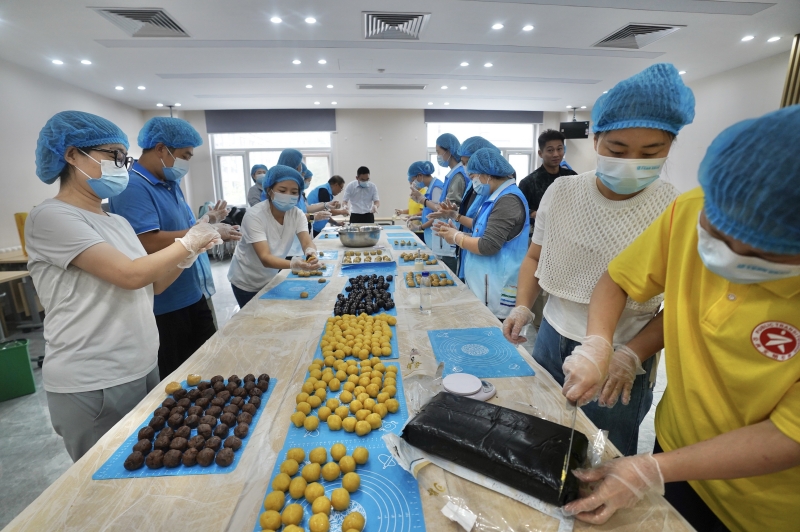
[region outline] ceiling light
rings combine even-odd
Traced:
[[[679,75],[683,75],[687,73],[686,72],[685,70],[681,70],[680,72],[679,70]]]
[[[313,87],[313,85],[308,84],[304,87],[308,89],[314,88]]]
[[[322,65],[323,65],[327,63],[328,62],[324,59],[321,59],[317,62]]]
[[[146,88],[145,86],[141,85],[136,88],[139,90],[145,90]]]
[[[749,35],[742,38],[741,41],[746,42],[750,41],[754,39],[754,36],[750,35]]]
[[[57,59],[53,59],[55,60],[52,60],[52,63],[56,65],[63,65],[63,61]]]
[[[776,36],[768,39],[767,42],[775,42],[781,39],[781,37],[777,36]]]
[[[93,63],[89,60],[83,59],[85,60],[81,60],[81,64],[86,65],[90,65]]]
[[[467,62],[462,62],[461,61],[460,66],[464,67],[469,66],[469,63]]]
[[[566,107],[567,109],[571,109],[574,107],[570,105],[567,105]]]
[[[280,17],[274,16],[276,17],[272,17],[270,20],[272,23],[276,23],[277,24],[282,22],[282,20]]]
[[[297,65],[301,64],[301,61],[297,59],[296,59],[291,62],[295,65]]]
[[[522,28],[524,32],[525,31],[530,31],[534,29],[534,26],[530,25],[526,25]]]
[[[460,90],[466,90],[467,88],[467,86],[462,86],[461,85]]]
[[[428,105],[433,105],[433,102],[428,102],[427,106]]]
[[[330,103],[333,105],[336,105],[337,103],[338,102],[334,101]]]
[[[444,102],[444,105],[447,106],[449,105],[449,102]]]
[[[582,106],[579,108],[583,109],[586,109],[586,106]]]
[[[325,87],[329,89],[331,89],[335,87],[331,84],[330,84]]]
[[[315,105],[320,105],[320,102],[319,101],[315,101],[314,104]]]
[[[182,105],[179,103],[175,103],[174,105],[175,107],[179,107]]]
[[[607,91],[603,91],[603,94],[607,94],[609,92]]]
[[[441,86],[441,89],[446,90],[444,89],[448,89],[448,86],[444,85],[445,86]]]
[[[503,29],[504,27],[504,25],[500,23],[497,23],[492,26],[492,29],[496,30]]]
[[[156,106],[159,107],[163,107],[163,103],[157,103]]]
[[[119,91],[125,90],[124,89],[124,87],[122,86],[116,86],[115,89]]]
[[[305,20],[305,22],[309,24],[313,24],[317,22],[315,18],[311,17],[307,17]]]
[[[488,68],[493,66],[493,64],[489,62],[488,62],[484,64],[484,67]]]

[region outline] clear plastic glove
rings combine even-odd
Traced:
[[[181,268],[187,268],[191,266],[199,253],[206,251],[215,245],[223,242],[218,231],[211,225],[205,222],[200,222],[194,226],[181,238],[174,239],[178,242],[180,242],[189,253],[189,256],[177,265]]]
[[[443,238],[448,244],[455,244],[457,235],[463,233],[456,228],[452,223],[443,223],[442,222],[433,225],[433,230],[438,236]]]
[[[578,520],[598,525],[606,522],[618,509],[632,507],[648,493],[664,494],[664,480],[657,461],[651,453],[647,453],[612,460],[594,469],[572,471],[579,480],[587,483],[602,481],[589,496],[574,501],[564,506],[562,510],[569,515],[575,515]]]
[[[212,224],[215,229],[219,232],[220,236],[224,242],[233,241],[237,241],[241,240],[242,236],[240,230],[240,226],[236,225],[232,225],[221,223],[216,224]]]
[[[416,202],[422,204],[425,199],[425,197],[419,190],[412,186],[410,189],[411,190],[410,195],[411,199]]]
[[[610,363],[608,377],[603,387],[598,400],[598,404],[602,407],[613,407],[617,402],[621,393],[623,405],[628,405],[630,400],[631,390],[634,382],[637,375],[641,375],[646,373],[637,354],[627,346],[623,345],[616,349]]]
[[[338,209],[341,207],[341,203],[338,201],[330,201],[325,204],[326,209]]]
[[[373,204],[370,210],[370,213],[375,214],[378,212],[378,208],[377,206]]]
[[[524,306],[516,306],[510,313],[503,324],[503,334],[507,340],[516,345],[527,342],[526,334],[528,327],[533,324],[535,315],[531,310]]]
[[[209,209],[203,217],[207,217],[208,223],[215,224],[221,222],[226,218],[228,213],[227,202],[224,200],[220,200],[216,202],[213,208]]]
[[[318,252],[316,248],[311,246],[310,246],[304,250],[305,255],[306,259],[308,262],[315,261],[318,259]]]
[[[300,256],[294,256],[290,261],[290,269],[296,271],[298,270],[311,271],[317,270],[321,268],[321,265],[315,257],[312,260],[306,261],[304,257]]]
[[[416,232],[421,232],[423,231],[421,222],[419,216],[409,218],[407,222],[407,226],[411,231]]]
[[[458,210],[443,209],[440,203],[439,210],[428,214],[427,218],[430,220],[436,219],[445,220],[450,219],[454,219],[459,215]]]
[[[570,356],[565,359],[563,366],[565,380],[562,392],[571,403],[582,406],[597,398],[603,385],[607,379],[609,365],[614,352],[611,344],[602,337],[593,335],[585,338],[582,344],[576,347]]]
[[[313,218],[315,222],[320,221],[325,221],[330,219],[331,217],[331,212],[327,211],[320,211],[313,214]]]

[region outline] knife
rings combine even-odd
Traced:
[[[573,414],[571,426],[571,433],[568,450],[567,454],[566,454],[562,471],[561,482],[561,486],[559,491],[558,500],[560,500],[565,484],[567,474],[568,470],[569,460],[571,454],[571,450],[573,445],[574,436],[577,414],[577,404],[573,405],[569,405],[573,407]]]

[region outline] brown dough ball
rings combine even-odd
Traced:
[[[228,405],[223,408],[223,412],[227,413],[231,413],[237,416],[240,410],[240,409],[238,405],[237,405],[232,404]]]
[[[239,438],[244,438],[248,435],[249,431],[249,425],[245,423],[240,423],[235,427],[234,431],[234,435]]]
[[[250,397],[260,397],[263,393],[261,389],[257,387],[255,388],[254,388],[248,392]]]
[[[207,408],[204,415],[219,417],[223,412],[223,407],[211,404],[213,405],[208,408]]]
[[[190,416],[194,415],[199,417],[203,415],[204,415],[204,409],[200,407],[195,405],[196,406],[192,406],[186,411],[187,417]]]
[[[153,452],[149,453],[145,460],[145,464],[148,468],[153,469],[158,469],[163,467],[164,452],[160,450],[154,450]]]
[[[177,401],[181,401],[180,400],[187,397],[188,393],[188,391],[182,388],[181,388],[172,393],[172,397]]]
[[[235,415],[229,412],[226,412],[220,416],[220,422],[223,424],[227,425],[229,427],[235,425],[237,419]]]
[[[214,435],[222,439],[227,437],[229,432],[229,428],[227,424],[221,423],[214,430]]]
[[[228,382],[225,387],[225,391],[229,392],[227,393],[231,393],[239,386],[234,382]]]
[[[251,382],[246,382],[243,387],[243,389],[247,392],[249,392],[252,388],[256,387],[256,382],[254,381],[249,381]]]
[[[191,428],[185,425],[180,427],[175,431],[174,438],[178,438],[178,437],[187,439],[191,437]]]
[[[213,388],[209,388],[205,390],[201,393],[201,398],[208,399],[209,401],[214,398],[216,393]]]
[[[177,401],[171,397],[167,397],[162,403],[162,407],[164,407],[169,409],[173,408],[177,405]]]
[[[264,392],[268,391],[269,385],[270,382],[268,378],[265,380],[259,380],[257,383],[257,387],[263,392]]]
[[[219,407],[221,409],[226,405],[226,401],[223,399],[219,397],[215,397],[211,399],[211,405],[215,407]]]
[[[159,436],[155,441],[153,445],[153,449],[160,450],[165,452],[170,449],[171,440],[169,437]]]
[[[164,454],[163,463],[165,467],[170,468],[174,468],[180,465],[182,461],[182,452],[175,449],[173,449]]]
[[[172,439],[174,435],[174,431],[173,429],[169,427],[165,427],[159,432],[158,437],[163,437],[171,440]]]
[[[150,421],[148,425],[157,431],[163,429],[166,423],[166,419],[161,416],[154,416]]]
[[[209,466],[214,461],[215,455],[215,451],[210,448],[205,448],[198,452],[197,457],[197,463],[202,466],[205,467]]]
[[[218,393],[217,392],[216,398],[221,399],[225,402],[226,402],[231,398],[231,394],[232,393],[227,390],[225,390]]]
[[[248,400],[248,404],[250,404],[254,405],[257,409],[260,407],[261,403],[261,398],[258,396],[251,396]]]
[[[255,381],[256,379],[256,377],[251,373],[249,373],[243,378],[243,382]]]
[[[170,446],[170,450],[177,450],[181,452],[185,451],[188,446],[188,440],[182,437],[176,437],[171,441]]]
[[[189,408],[192,404],[192,400],[188,397],[188,391],[187,393],[187,397],[185,397],[177,401],[177,406],[181,407],[185,409]]]
[[[145,462],[145,458],[143,454],[138,451],[133,451],[126,459],[123,465],[126,470],[130,471],[134,471],[139,469],[143,466]],[[144,440],[148,441],[149,444],[149,440]]]
[[[217,418],[213,416],[208,415],[204,415],[204,416],[200,418],[200,423],[201,425],[205,424],[210,426],[212,428],[216,426],[217,422]]]
[[[248,392],[245,388],[239,387],[233,390],[232,394],[236,397],[246,397],[248,393]]]
[[[189,415],[184,421],[184,425],[190,429],[199,427],[200,422],[200,418],[196,415],[192,414],[194,415]],[[193,407],[191,408],[195,408],[197,407]]]
[[[228,378],[228,383],[233,382],[238,385],[239,384],[241,383],[241,379],[235,373]]]
[[[201,397],[195,401],[195,406],[199,407],[203,409],[207,408],[210,404],[211,399],[207,397]]]
[[[214,450],[212,451],[218,451],[221,446],[222,441],[219,437],[215,436],[213,436],[207,440],[205,444],[205,448],[210,449]]]
[[[270,380],[270,376],[268,374],[264,373],[264,374],[259,375],[257,379],[259,381],[265,380],[268,381]]]
[[[213,391],[214,389],[215,394],[220,392],[226,390],[225,385],[223,382],[219,381],[220,382],[215,382],[212,386]]]
[[[230,466],[233,462],[234,458],[234,451],[229,448],[224,448],[217,454],[216,459],[216,464],[222,467]]]
[[[137,436],[139,440],[145,439],[153,440],[155,436],[155,430],[149,426],[141,428]]]
[[[201,382],[197,384],[197,389],[201,391],[201,392],[211,387],[211,383],[208,381],[201,381]]]
[[[244,412],[240,413],[236,419],[237,424],[238,423],[244,423],[248,424],[248,425],[252,423],[252,415],[248,413]]]
[[[231,405],[237,406],[241,408],[245,403],[244,398],[240,397],[233,397],[230,402]]]
[[[167,421],[167,424],[174,429],[179,427],[183,425],[184,417],[180,414],[176,414],[170,416]]]
[[[199,450],[205,447],[205,443],[206,439],[201,435],[199,434],[188,440],[187,444],[188,448],[193,448]]]
[[[165,419],[169,417],[170,413],[170,409],[169,409],[165,407],[158,407],[153,413],[153,417],[159,416],[165,418]]]
[[[207,424],[201,423],[197,428],[197,434],[201,436],[205,439],[211,438],[213,432],[211,426]]]
[[[201,391],[195,388],[195,389],[190,390],[187,396],[188,399],[192,402],[196,401],[199,397],[201,397],[202,393]]]
[[[229,448],[235,451],[241,448],[242,442],[240,439],[234,436],[229,436],[224,443],[224,448]]]
[[[197,456],[199,453],[198,449],[194,448],[189,448],[183,453],[182,462],[184,466],[189,467],[196,465],[197,461]]]
[[[220,375],[216,375],[210,379],[210,383],[212,386],[218,382],[224,383],[225,378]]]

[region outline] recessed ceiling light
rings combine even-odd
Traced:
[[[333,105],[336,105],[337,103],[338,102],[334,101],[330,103]]]
[[[182,105],[179,103],[175,103],[174,105],[175,107],[179,107]]]
[[[163,103],[157,103],[156,106],[159,107],[163,107]]]
[[[467,88],[467,86],[462,86],[461,85],[460,90],[466,90]]]
[[[484,67],[489,68],[493,66],[493,64],[489,62],[488,62],[484,64]]]
[[[680,72],[679,70],[679,75],[683,75],[687,73],[686,72],[685,70],[681,70]]]
[[[304,87],[308,89],[314,88],[313,87],[313,85],[308,84]]]
[[[335,87],[331,84],[329,84],[325,87],[329,89],[331,89]]]
[[[582,106],[579,108],[583,109],[586,109],[586,106]]]
[[[449,102],[444,102],[444,105],[447,106],[449,105]]]
[[[276,23],[277,24],[282,22],[282,20],[280,17],[274,16],[276,17],[272,17],[270,20],[272,23]]]
[[[745,42],[750,41],[754,39],[754,37],[753,35],[749,35],[742,38],[741,41]]]
[[[124,87],[122,86],[116,86],[115,89],[119,91],[125,90],[124,89]]]
[[[314,104],[315,105],[320,105],[320,102],[319,101],[315,101]]]
[[[90,65],[93,63],[89,60],[83,59],[85,60],[81,60],[81,64],[86,65]]]
[[[136,88],[139,90],[145,90],[146,88],[145,86],[141,85]]]
[[[295,65],[297,65],[301,64],[301,61],[297,59],[296,59],[291,62]]]
[[[461,61],[460,66],[464,67],[469,66],[469,63],[467,62],[462,62]]]
[[[530,25],[526,25],[522,28],[524,32],[525,31],[530,31],[534,29],[534,26]]]
[[[444,89],[448,89],[448,86],[444,85],[445,86],[441,86],[441,89],[446,90]]]
[[[323,65],[327,63],[328,62],[324,59],[321,59],[317,62],[322,65]]]
[[[776,36],[768,39],[767,42],[775,42],[781,39],[781,37],[777,36]]]
[[[567,105],[566,107],[567,109],[571,109],[574,107],[570,105]]]
[[[317,22],[315,18],[311,17],[307,17],[305,20],[305,22],[309,24],[313,24]]]
[[[428,102],[427,106],[428,105],[433,105],[433,102]]]
[[[63,65],[63,61],[57,59],[53,59],[55,60],[52,60],[52,63],[56,65]]]
[[[504,25],[500,23],[497,23],[492,26],[492,29],[496,30],[503,29],[504,27]]]

